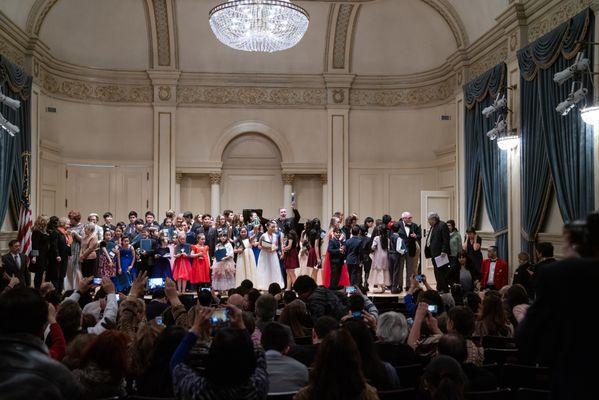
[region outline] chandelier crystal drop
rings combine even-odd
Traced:
[[[308,28],[309,22],[309,15],[303,8],[294,4],[289,0],[229,0],[213,8],[208,15],[211,28],[217,39],[227,46],[238,50],[254,52],[274,52],[288,49],[294,46],[301,40]]]

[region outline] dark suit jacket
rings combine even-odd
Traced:
[[[508,284],[508,272],[509,274],[508,266],[506,261],[498,258],[495,266],[493,280],[494,285],[497,291]],[[489,277],[491,259],[485,259],[482,264],[481,273],[481,281],[480,279],[481,288],[485,288]]]
[[[599,259],[589,259],[569,258],[547,265],[539,271],[537,278],[536,299],[527,311],[525,319],[519,324],[517,333],[518,347],[524,362],[539,363],[553,368],[552,391],[552,398],[566,400],[592,398],[591,394],[595,393],[597,372],[596,362],[599,358],[599,348],[596,344],[596,329],[592,328],[594,317],[593,310],[597,300],[596,286],[599,281]]]
[[[340,250],[342,245],[341,241],[335,238],[333,238],[329,241],[328,250],[331,264],[332,263],[343,263],[345,256]]]
[[[416,255],[417,246],[416,245],[420,242],[422,238],[421,229],[416,223],[412,223],[410,227],[410,234],[415,233],[417,237],[414,238],[406,234],[405,227],[403,220],[399,222],[400,229],[399,229],[398,233],[403,240],[407,243],[408,254],[411,258]]]
[[[347,264],[356,265],[360,265],[360,254],[362,242],[362,237],[354,236],[345,241],[346,251],[346,260]]]
[[[428,251],[425,250],[426,258],[433,258],[438,256],[442,253],[450,254],[449,235],[450,237],[449,230],[447,224],[443,221],[439,221],[436,225],[430,228],[431,230],[430,247],[428,247]]]
[[[514,273],[512,285],[521,284],[526,290],[530,298],[534,298],[533,276],[528,272],[529,270],[535,272],[531,264],[527,262],[527,263],[518,266]]]
[[[17,264],[14,259],[12,254],[10,252],[2,256],[2,263],[4,271],[10,276],[15,276],[19,278],[20,282],[24,285],[28,285],[30,283],[26,278],[27,270],[27,266],[26,259],[24,255],[20,253],[18,255],[20,259],[20,268]]]
[[[292,230],[296,230],[296,229],[301,217],[299,212],[296,208],[292,209],[294,215],[292,219],[288,217],[284,220],[282,220],[279,218],[276,219],[276,224],[277,222],[278,229],[282,231],[285,223],[289,223],[291,224],[291,228]]]

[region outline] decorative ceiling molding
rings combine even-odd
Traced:
[[[176,69],[177,59],[176,51],[177,47],[175,39],[174,18],[174,9],[173,0],[146,0],[146,6],[150,36],[151,52],[151,67],[157,69]]]
[[[40,31],[43,23],[47,15],[52,8],[57,2],[59,0],[36,0],[32,6],[29,12],[26,23],[26,32],[31,36],[39,36]]]
[[[528,38],[529,42],[536,40],[544,34],[550,31],[565,21],[574,16],[579,12],[593,4],[594,0],[561,0],[554,9],[547,13],[545,13],[531,23],[528,29]]]
[[[421,0],[440,14],[450,28],[452,32],[458,48],[464,48],[470,45],[466,29],[461,19],[453,6],[446,0]]]
[[[491,48],[491,51],[484,54],[475,61],[471,65],[469,70],[471,79],[481,74],[494,66],[499,63],[506,60],[508,55],[508,45],[507,40],[501,40],[497,48]]]
[[[281,87],[277,88],[267,87],[225,87],[195,86],[177,86],[177,99],[179,104],[196,105],[221,106],[265,106],[270,107],[274,106],[279,107],[316,107],[321,108],[325,106],[326,102],[326,92],[324,88],[297,88]]]
[[[350,68],[350,58],[353,41],[353,31],[355,26],[360,5],[348,4],[339,4],[335,6],[333,13],[336,14],[336,21],[334,27],[334,32],[330,32],[333,36],[332,57],[328,58],[329,71],[340,70],[343,72],[349,72]]]
[[[380,88],[371,89],[357,88],[350,89],[350,98],[349,102],[352,107],[382,107],[384,108],[406,106],[420,106],[436,104],[444,102],[454,97],[456,83],[453,76],[443,81],[423,86],[415,87],[405,87],[384,89]]]

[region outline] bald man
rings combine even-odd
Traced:
[[[399,229],[398,234],[407,244],[407,250],[406,254],[400,256],[398,273],[399,275],[399,287],[403,286],[403,277],[404,269],[406,272],[406,290],[409,290],[409,277],[413,274],[417,274],[419,270],[420,248],[420,243],[422,236],[420,226],[414,222],[411,213],[407,211],[402,213],[402,218],[399,224]]]
[[[233,305],[239,308],[239,309],[243,309],[244,297],[237,293],[235,293],[228,298],[227,303],[229,305]]]

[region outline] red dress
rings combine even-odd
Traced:
[[[331,271],[329,255],[328,249],[327,249],[325,257],[322,264],[322,285],[328,288],[330,285]],[[348,270],[345,262],[342,267],[341,275],[339,281],[339,286],[350,286],[350,280]],[[331,238],[333,233],[329,233],[329,241]]]
[[[175,259],[173,269],[172,275],[175,280],[190,280],[191,264],[190,259],[185,255],[183,255]]]
[[[204,246],[198,245],[192,245],[191,247],[193,254],[203,254],[203,258],[198,257],[194,258],[191,266],[191,270],[189,279],[192,284],[203,283],[210,283],[211,280],[210,275],[210,268],[209,247],[205,245]]]

